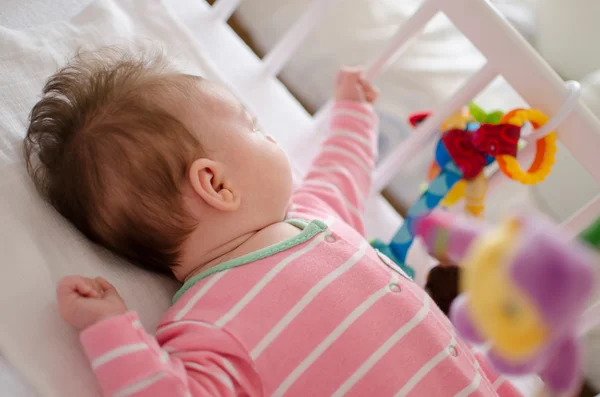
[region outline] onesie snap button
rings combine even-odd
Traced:
[[[451,356],[456,357],[458,356],[458,351],[455,346],[451,345],[450,345],[448,349]]]

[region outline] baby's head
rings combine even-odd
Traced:
[[[192,266],[200,252],[213,250],[246,234],[283,220],[291,192],[291,172],[287,158],[281,149],[258,129],[254,119],[229,91],[216,83],[175,71],[162,56],[135,56],[112,48],[98,52],[79,55],[50,78],[44,88],[42,98],[33,108],[25,142],[25,152],[29,171],[38,189],[60,213],[92,240],[147,269],[184,278],[177,270],[179,265]]]

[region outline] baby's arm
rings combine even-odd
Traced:
[[[371,174],[375,164],[378,120],[370,104],[377,98],[377,90],[368,82],[362,78],[360,69],[352,69],[346,68],[339,72],[335,87],[336,102],[332,109],[329,126],[330,132],[300,188],[293,195],[290,216],[308,214],[312,208],[341,218],[360,232],[364,234],[364,229],[362,217],[365,203],[371,187]]]
[[[244,349],[226,332],[209,324],[188,320],[163,325],[157,332],[158,341],[144,330],[135,313],[129,312],[115,289],[103,279],[91,279],[76,276],[62,279],[57,292],[61,313],[67,322],[82,330],[81,341],[104,396],[120,396],[152,397],[159,396],[180,397],[262,395],[261,382]]]

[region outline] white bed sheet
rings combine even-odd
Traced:
[[[123,38],[143,36],[160,40],[170,53],[187,60],[186,69],[191,72],[204,73],[192,60],[197,56],[187,37],[180,32],[159,1],[99,1],[68,23],[56,23],[23,31],[19,31],[0,27],[0,249],[2,260],[0,271],[0,315],[3,319],[0,328],[0,353],[30,383],[41,397],[99,396],[95,382],[81,351],[76,333],[60,320],[56,306],[54,291],[57,280],[67,274],[101,275],[111,280],[117,286],[132,309],[137,310],[146,326],[153,329],[163,311],[169,306],[170,298],[177,287],[173,282],[135,269],[94,246],[74,230],[37,195],[26,173],[22,158],[22,142],[28,114],[46,78],[80,46],[93,47],[121,42]]]
[[[84,8],[94,0],[59,0],[55,1],[39,0],[2,0],[2,6],[0,9],[0,26],[15,29],[20,29],[44,25],[56,21],[68,19],[78,14]]]
[[[30,384],[24,380],[22,376],[13,368],[9,364],[9,363],[0,356],[0,392],[3,397],[38,397],[37,393],[34,392]]]

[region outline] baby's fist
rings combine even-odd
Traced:
[[[364,78],[364,69],[357,67],[344,67],[338,73],[335,85],[335,99],[338,101],[348,101],[373,103],[377,98],[379,94],[379,90],[370,82]]]
[[[67,276],[60,280],[57,287],[57,297],[60,314],[66,322],[79,330],[82,330],[106,318],[126,313],[127,308],[123,300],[113,286],[107,281],[100,277],[93,279],[80,276]]]

